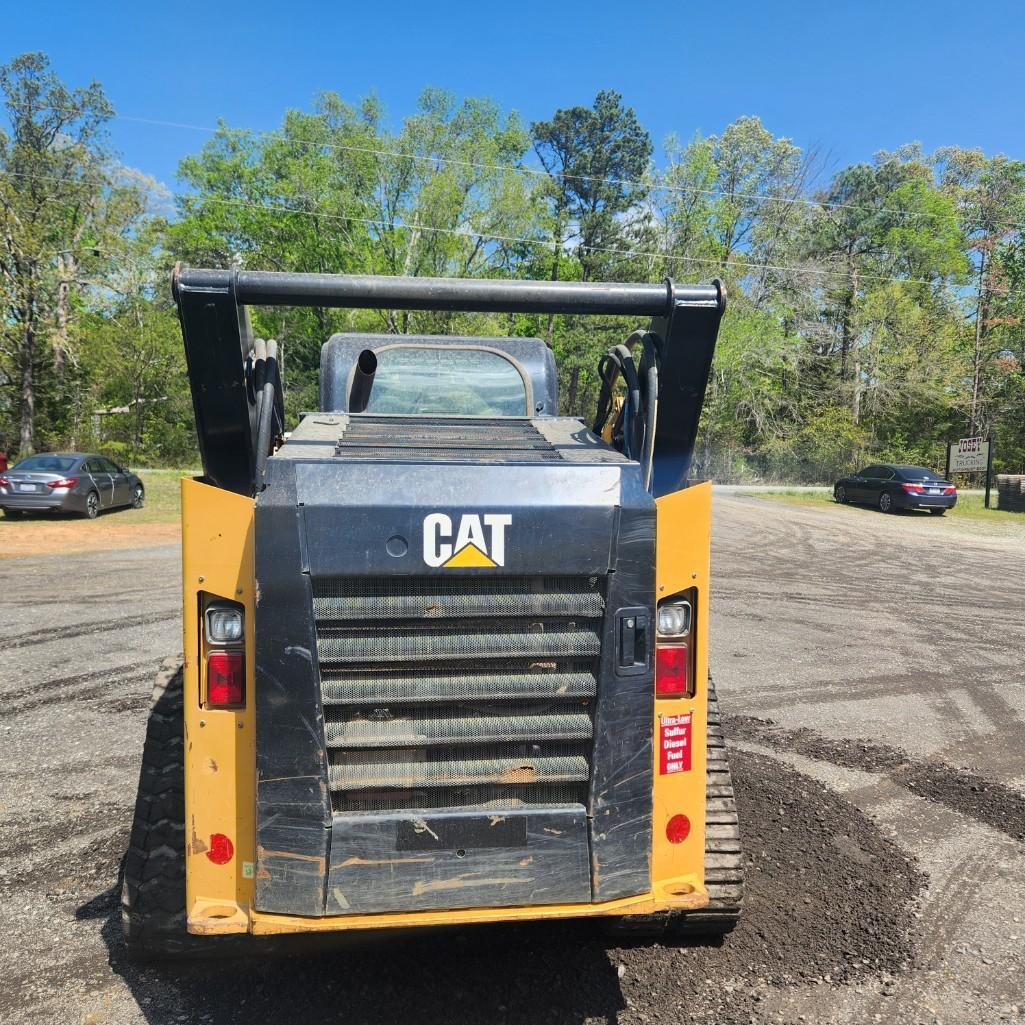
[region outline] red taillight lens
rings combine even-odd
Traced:
[[[682,696],[688,694],[688,649],[686,645],[658,645],[656,649],[655,668],[655,689],[657,697],[669,697]]]
[[[943,489],[943,494],[947,495],[951,495],[956,494],[956,486],[948,486]]]
[[[245,701],[245,662],[244,653],[240,651],[216,651],[209,654],[207,666],[207,705],[211,707],[225,707],[242,705]]]
[[[9,487],[10,483],[9,479],[5,476],[0,476],[0,486],[5,487]]]
[[[906,483],[901,486],[906,492],[915,493],[924,493],[924,488],[922,484]]]
[[[72,488],[78,484],[80,478],[65,478],[59,480],[47,483],[47,486],[52,489]]]

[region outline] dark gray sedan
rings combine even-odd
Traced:
[[[895,512],[899,510],[928,510],[931,514],[941,516],[958,502],[956,486],[926,467],[900,464],[879,464],[868,467],[837,481],[834,486],[834,497],[837,503],[858,503],[874,505],[884,512]]]
[[[142,507],[145,495],[140,477],[98,454],[54,453],[28,456],[0,476],[0,507],[8,517],[34,511],[53,510],[76,513],[94,519],[101,510],[122,506]]]

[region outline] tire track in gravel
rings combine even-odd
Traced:
[[[30,631],[4,639],[4,648],[10,650],[48,643],[58,642],[105,632],[109,632],[158,623],[180,615],[180,607],[175,606],[140,615],[121,617],[114,619],[108,618],[62,627],[56,632],[52,628]]]
[[[144,673],[147,679],[155,673],[158,663],[153,658],[124,665],[99,669],[59,678],[33,685],[32,695],[22,699],[9,702],[5,700],[0,705],[0,721],[56,702],[79,701],[93,697],[108,696],[111,686],[140,678],[139,673]]]
[[[918,759],[892,746],[848,739],[838,740],[827,738],[808,728],[784,729],[772,721],[748,716],[723,715],[723,725],[728,737],[746,740],[774,749],[849,768],[883,775],[917,796],[939,804],[1000,832],[1021,843],[1025,843],[1025,794],[965,770],[941,762]]]

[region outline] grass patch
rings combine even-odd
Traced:
[[[0,558],[5,558],[127,548],[176,542],[180,537],[180,480],[186,473],[179,470],[147,470],[140,474],[146,493],[143,509],[121,508],[103,512],[95,521],[67,514],[41,512],[15,519],[0,517]]]
[[[996,495],[995,488],[991,496],[991,508],[987,510],[984,505],[984,496],[972,494],[959,494],[956,506],[947,512],[944,518],[954,521],[973,521],[989,523],[1003,523],[1016,525],[1025,529],[1025,514],[995,509]],[[751,492],[741,492],[748,497],[765,498],[790,504],[818,507],[837,506],[832,496],[832,489],[826,488],[814,491],[808,491],[780,488],[779,490]],[[925,518],[926,513],[915,513],[916,517]],[[854,508],[869,508],[866,506],[854,506]]]
[[[187,474],[179,470],[148,470],[140,474],[146,491],[145,505],[141,510],[134,510],[132,520],[138,523],[180,523],[180,503],[181,478]]]

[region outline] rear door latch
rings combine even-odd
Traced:
[[[651,618],[649,610],[644,607],[620,609],[616,614],[616,670],[618,675],[632,675],[643,674],[649,670],[651,654]]]

